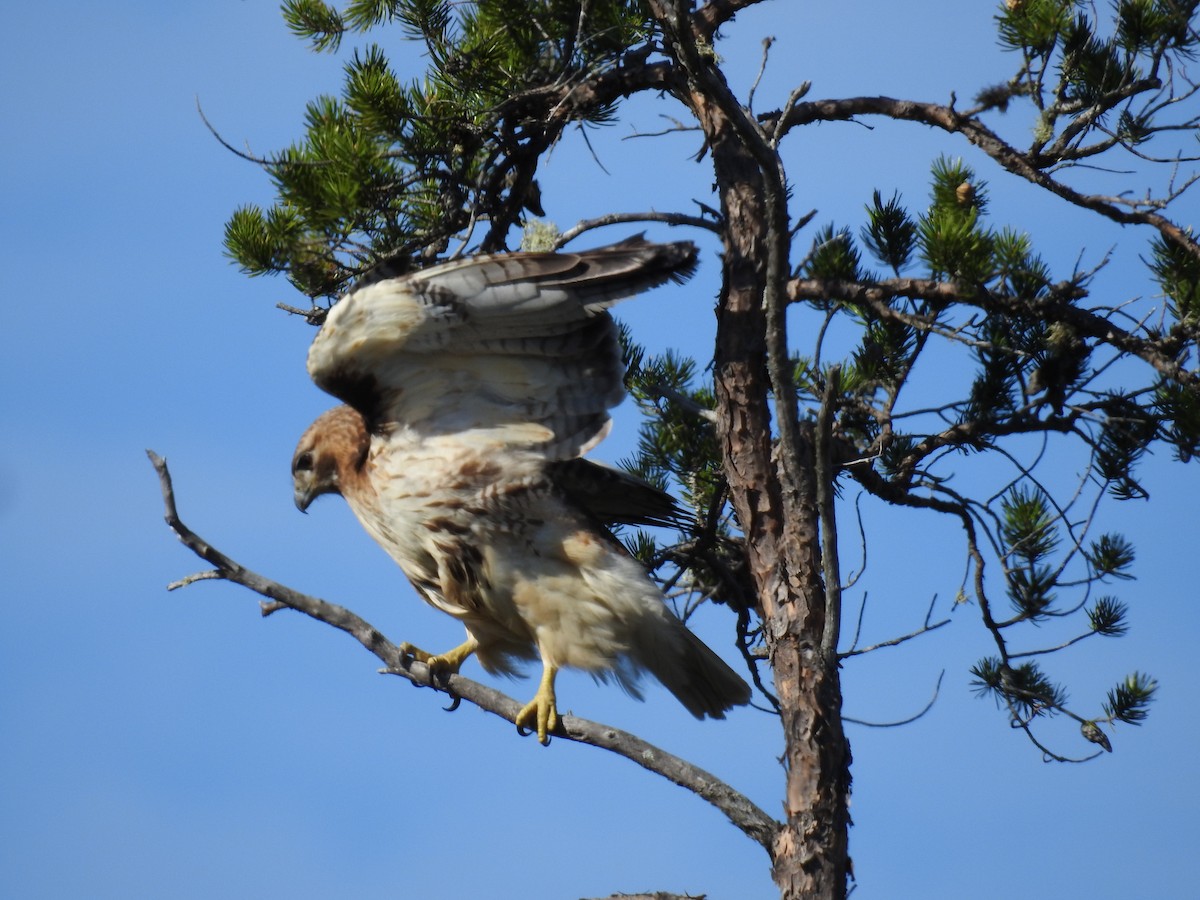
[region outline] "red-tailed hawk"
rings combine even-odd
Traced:
[[[517,718],[545,744],[558,722],[554,688],[556,672],[565,665],[615,679],[635,697],[640,673],[651,672],[696,716],[722,718],[726,709],[749,701],[750,687],[676,618],[640,564],[606,531],[606,522],[656,523],[671,518],[671,498],[631,475],[582,459],[610,429],[608,410],[624,397],[619,343],[608,306],[668,280],[683,281],[694,269],[696,252],[692,243],[653,244],[639,238],[579,253],[514,253],[454,261],[401,277],[371,276],[342,297],[330,311],[308,354],[308,370],[318,385],[345,403],[319,417],[301,438],[292,463],[296,504],[303,511],[322,493],[341,493],[369,534],[394,558],[424,600],[464,622],[467,641],[436,657],[405,644],[415,657],[445,671],[455,671],[473,653],[489,672],[512,673],[516,660],[541,658],[541,687]]]

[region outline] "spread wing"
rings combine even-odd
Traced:
[[[520,253],[463,259],[397,278],[376,275],[353,288],[333,307],[308,353],[308,371],[320,387],[357,409],[374,432],[400,425],[426,436],[453,434],[501,445],[533,449],[551,461],[577,458],[605,436],[609,423],[608,410],[623,398],[623,371],[615,325],[606,310],[614,303],[669,280],[683,281],[694,269],[696,250],[690,242],[652,244],[639,237],[610,246],[576,253]]]

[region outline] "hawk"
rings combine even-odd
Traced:
[[[677,510],[671,498],[633,475],[583,458],[611,428],[608,410],[623,399],[623,368],[615,323],[606,310],[612,304],[670,280],[682,283],[695,268],[696,248],[689,242],[654,244],[637,237],[609,246],[576,253],[512,253],[462,259],[394,278],[383,272],[367,276],[332,307],[308,353],[307,368],[317,385],[345,403],[321,415],[303,434],[292,461],[296,505],[304,512],[319,494],[342,494],[367,532],[389,553],[424,600],[463,622],[468,639],[456,648],[435,656],[405,643],[404,650],[437,671],[455,672],[473,653],[488,672],[512,674],[521,660],[541,659],[542,675],[537,693],[517,716],[517,726],[535,730],[543,745],[558,724],[554,677],[565,666],[615,680],[636,698],[640,674],[650,672],[696,717],[722,718],[727,709],[750,701],[750,687],[671,612],[656,584],[605,527],[613,523],[666,524]]]

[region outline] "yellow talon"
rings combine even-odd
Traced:
[[[517,714],[515,722],[518,728],[536,729],[539,743],[545,745],[549,743],[549,734],[558,728],[559,722],[554,687],[557,667],[544,662],[543,674],[539,688],[533,699]]]
[[[469,637],[464,643],[442,654],[430,654],[407,642],[402,643],[399,648],[402,653],[428,666],[433,674],[456,674],[465,660],[477,650],[478,643],[473,637]]]

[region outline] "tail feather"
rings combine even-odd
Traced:
[[[680,622],[674,620],[679,630],[679,640],[674,643],[675,653],[659,653],[643,660],[647,669],[697,718],[723,719],[726,712],[733,707],[747,704],[751,697],[751,688],[731,667]]]

